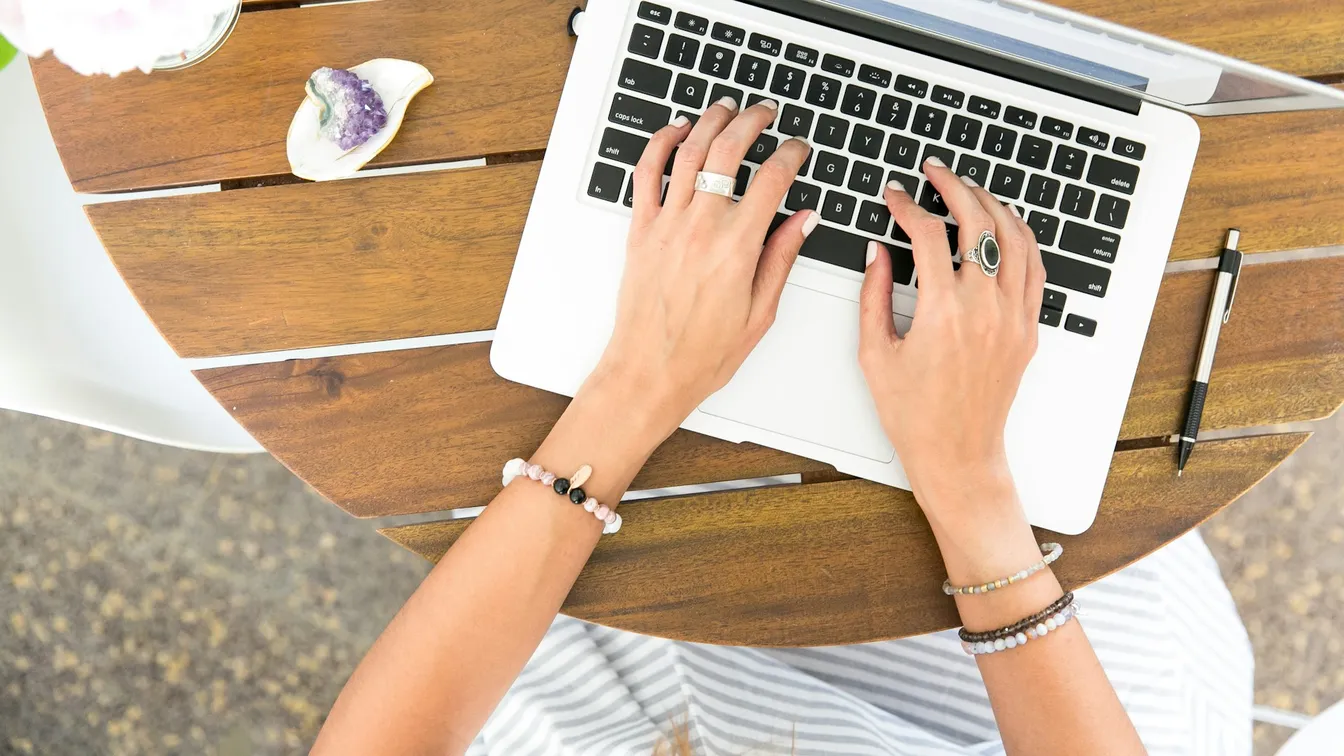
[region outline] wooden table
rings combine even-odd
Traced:
[[[115,264],[160,331],[183,358],[202,358],[487,330],[495,323],[572,47],[564,22],[575,0],[387,0],[377,3],[296,8],[250,1],[232,39],[206,63],[179,73],[85,80],[47,58],[33,68],[51,126],[74,187],[83,192],[109,192],[222,182],[223,191],[90,206],[88,214]],[[824,465],[767,449],[677,432],[653,457],[634,485],[640,489],[802,472],[802,484],[647,501],[622,508],[626,528],[602,541],[565,605],[571,615],[636,631],[708,642],[771,645],[833,644],[902,636],[954,625],[954,605],[940,593],[941,564],[927,526],[909,493],[839,476]],[[566,404],[564,398],[505,382],[491,373],[484,342],[199,370],[198,379],[267,449],[337,505],[359,518],[420,513],[484,504],[496,493],[502,461],[531,453]],[[1066,586],[1078,586],[1112,572],[1196,526],[1262,478],[1305,440],[1306,434],[1257,435],[1202,444],[1184,478],[1176,478],[1168,436],[1179,427],[1212,277],[1205,270],[1169,274],[1164,281],[1096,525],[1070,539],[1057,571]],[[1344,111],[1204,120],[1203,143],[1170,259],[1185,260],[1215,256],[1225,225],[1241,225],[1243,249],[1255,253],[1344,243]],[[1344,257],[1248,266],[1220,349],[1204,429],[1244,428],[1326,417],[1344,401]],[[438,78],[414,104],[399,137],[375,164],[387,166],[486,157],[487,167],[312,184],[288,176],[283,138],[308,74],[320,65],[347,66],[383,55],[420,61]],[[1334,84],[1344,78],[1344,2],[1337,0],[1182,1],[1065,0],[1075,9]],[[385,528],[384,535],[429,559],[437,559],[466,526],[461,520]]]

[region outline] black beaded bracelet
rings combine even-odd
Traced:
[[[1068,592],[1044,609],[1011,625],[991,631],[973,633],[969,632],[963,627],[959,632],[959,636],[962,641],[969,643],[991,641],[1014,635],[1036,625],[1045,619],[1058,613],[1073,602],[1074,594]]]

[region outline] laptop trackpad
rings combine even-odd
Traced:
[[[700,405],[701,412],[885,463],[894,459],[894,452],[877,419],[876,410],[857,362],[858,334],[858,303],[791,284],[785,287],[776,322],[730,383]]]

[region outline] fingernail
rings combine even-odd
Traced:
[[[972,179],[968,176],[964,175],[960,177],[962,182],[969,187],[974,188],[978,188],[979,185]]]
[[[878,252],[877,242],[873,241],[868,242],[865,261],[865,268],[871,265],[876,259]]]
[[[802,228],[802,234],[805,238],[809,236],[818,224],[820,219],[818,214],[814,211],[809,210],[807,218],[804,220]]]
[[[898,181],[893,179],[887,183],[887,189],[894,192],[898,192],[903,194],[907,193],[903,185]]]
[[[767,108],[771,110],[778,110],[778,103],[775,101],[770,99],[766,99],[758,102],[760,106]]]
[[[718,104],[733,112],[737,111],[738,107],[736,100],[730,96],[725,96],[718,101]]]
[[[1016,206],[1009,204],[1008,208],[1012,214],[1016,217],[1020,219],[1022,217],[1018,210],[1017,210]]]
[[[946,166],[940,159],[935,156],[929,156],[925,161],[926,164],[930,164],[938,167],[945,168]]]
[[[680,128],[684,126],[689,123],[689,119],[684,115],[679,115],[671,121],[670,125],[676,128]]]

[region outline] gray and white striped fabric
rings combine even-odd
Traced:
[[[758,649],[692,644],[636,635],[560,616],[468,752],[471,756],[578,754],[649,756],[677,721],[688,722],[696,754],[1003,754],[1003,749],[976,663],[962,652],[954,631],[889,642],[824,648]],[[1151,754],[1251,754],[1252,656],[1249,641],[1213,559],[1198,534],[1190,534],[1129,568],[1077,592],[1084,627],[1106,671]]]

